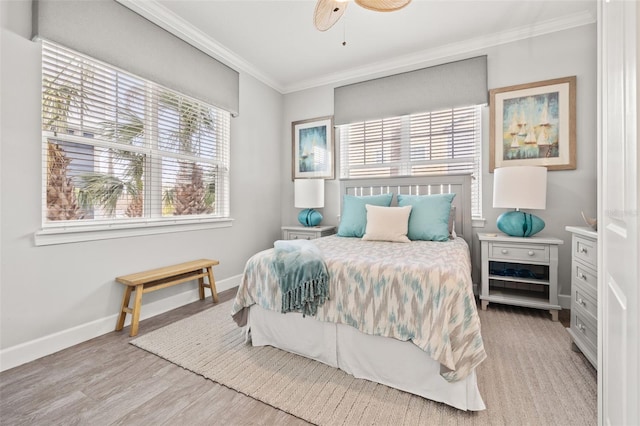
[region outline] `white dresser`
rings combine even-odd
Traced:
[[[572,340],[572,349],[581,351],[593,366],[597,368],[597,235],[591,228],[568,226],[565,229],[573,234],[572,238],[571,309],[571,322],[568,330]]]

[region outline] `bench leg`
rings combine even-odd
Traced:
[[[144,285],[140,284],[135,287],[135,295],[134,304],[132,312],[132,321],[131,325],[130,336],[133,337],[137,335],[138,331],[140,311],[141,309],[141,303]]]
[[[120,313],[115,330],[120,331],[123,329],[126,316],[130,300],[132,288],[131,286],[126,286],[125,291],[123,296],[123,300]]]
[[[205,287],[204,278],[199,276],[198,281],[199,299],[202,300],[206,299],[205,298],[205,294],[204,287]]]
[[[219,299],[218,298],[213,272],[213,268],[214,267],[211,266],[207,267],[209,285],[212,295],[212,299],[213,303],[218,303]]]

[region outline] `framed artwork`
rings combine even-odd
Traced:
[[[292,179],[313,178],[334,179],[334,139],[333,116],[323,117],[293,122],[292,125]]]
[[[576,76],[567,77],[495,89],[490,90],[490,172],[499,167],[516,166],[545,166],[550,170],[563,170],[576,169]]]

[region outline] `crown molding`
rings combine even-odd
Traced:
[[[288,85],[284,89],[283,94],[291,93],[325,85],[342,85],[364,80],[363,78],[369,79],[406,71],[431,63],[436,63],[440,60],[463,56],[485,49],[525,39],[596,23],[596,17],[587,11],[539,23],[537,25],[517,28],[442,46],[394,58],[390,60],[377,62],[363,67],[354,68],[338,73],[328,74],[322,77]]]
[[[254,66],[210,37],[205,33],[194,27],[186,21],[155,0],[140,1],[132,0],[116,0],[117,2],[169,32],[179,38],[197,48],[215,59],[236,70],[245,72],[279,92],[284,94],[284,88],[271,78],[260,71]]]
[[[116,0],[116,1],[228,66],[248,74],[282,94],[286,94],[326,85],[339,85],[390,74],[395,72],[408,70],[447,58],[451,58],[508,43],[591,24],[596,23],[596,16],[587,11],[539,23],[535,25],[517,28],[417,52],[413,54],[396,57],[389,60],[381,61],[362,67],[355,68],[313,79],[283,85],[262,72],[256,67],[222,45],[169,10],[155,0],[140,1],[130,0]]]

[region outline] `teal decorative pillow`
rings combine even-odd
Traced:
[[[409,219],[408,239],[413,240],[447,241],[450,235],[449,228],[449,220],[452,201],[455,196],[454,192],[449,194],[425,195],[424,196],[410,195],[398,195],[398,206],[412,206],[412,210]]]
[[[356,237],[360,238],[364,235],[366,228],[366,223],[367,213],[365,205],[367,204],[379,206],[389,207],[393,198],[393,194],[385,194],[369,196],[359,196],[343,195],[342,213],[338,230],[337,235],[344,237]]]

